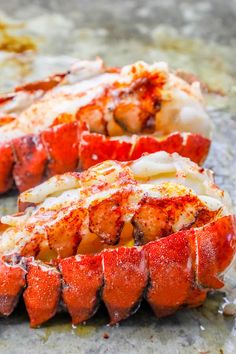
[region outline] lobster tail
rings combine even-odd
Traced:
[[[58,74],[41,81],[27,84],[17,88],[14,93],[0,98],[1,117],[0,128],[0,193],[4,193],[14,186],[21,191],[31,188],[53,175],[79,169],[85,169],[108,159],[127,161],[139,158],[144,153],[151,153],[159,151],[176,152],[201,164],[207,156],[211,142],[209,137],[212,126],[204,107],[200,89],[198,94],[195,87],[171,73],[166,65],[162,63],[151,65],[141,62],[122,68],[107,68],[98,60],[94,62],[79,62],[66,73]]]
[[[162,152],[146,156],[136,161],[123,163],[108,161],[79,174],[69,174],[53,177],[48,181],[37,187],[20,195],[20,205],[24,212],[2,218],[0,244],[0,314],[9,315],[14,309],[22,291],[32,327],[37,327],[54,316],[60,304],[70,313],[74,325],[85,321],[95,314],[102,300],[108,311],[111,324],[115,324],[127,318],[137,310],[145,297],[157,317],[167,316],[184,306],[195,307],[203,303],[209,290],[216,290],[224,286],[223,274],[232,262],[236,249],[236,238],[235,217],[230,214],[230,203],[226,194],[215,186],[211,173],[176,154],[171,155]]]

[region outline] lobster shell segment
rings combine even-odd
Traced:
[[[78,162],[79,156],[79,150],[80,130],[77,122],[68,124],[64,124],[53,127],[42,132],[41,135],[44,145],[48,154],[47,175],[48,177],[70,171],[73,171],[77,169]]]
[[[104,286],[103,289],[102,298],[108,310],[110,316],[111,324],[114,324],[128,317],[132,314],[137,311],[140,305],[144,291],[147,285],[148,277],[148,267],[146,258],[143,250],[135,247],[128,248],[123,247],[108,251],[104,251],[102,255],[103,259]]]
[[[176,233],[176,234],[161,240],[163,242],[157,242],[151,243],[145,246],[145,249],[148,255],[148,259],[150,279],[150,285],[147,291],[146,298],[157,317],[159,317],[170,314],[178,309],[178,307],[184,304],[190,291],[192,285],[194,281],[194,270],[191,265],[192,261],[191,256],[191,251],[188,238],[184,235]]]
[[[59,266],[63,279],[62,298],[68,311],[72,318],[72,323],[76,325],[77,324],[86,321],[96,313],[100,301],[103,282],[102,261],[101,255],[87,256],[82,256],[82,255],[65,259],[60,261]]]
[[[40,262],[29,262],[27,269],[27,287],[25,291],[23,296],[27,311],[30,319],[30,323],[32,327],[37,327],[54,316],[57,310],[58,305],[60,297],[61,289],[61,276],[57,269],[53,267],[46,266],[45,264],[40,264]]]
[[[232,262],[236,248],[235,217],[231,214],[231,206],[229,196],[215,185],[211,172],[176,154],[171,155],[164,152],[159,152],[131,162],[107,161],[81,173],[69,173],[53,177],[39,186],[25,192],[20,197],[20,206],[24,212],[6,216],[1,218],[0,257],[0,310],[2,315],[9,315],[13,310],[21,292],[25,289],[23,296],[30,319],[31,326],[36,327],[49,320],[56,312],[60,303],[71,315],[73,324],[81,323],[94,315],[101,301],[106,305],[110,318],[110,323],[114,324],[128,317],[137,310],[143,298],[147,300],[157,317],[165,316],[170,314],[183,306],[193,307],[198,306],[203,302],[209,290],[216,290],[224,286],[223,275]]]
[[[130,158],[130,154],[132,146],[132,143],[128,141],[117,140],[113,140],[103,135],[94,133],[89,133],[87,132],[82,135],[80,145],[80,167],[83,169],[87,169],[92,166],[103,161],[107,160],[111,160],[128,161]]]
[[[15,308],[17,304],[20,294],[21,294],[26,283],[25,278],[26,272],[21,263],[16,264],[3,261],[5,260],[0,260],[0,314],[7,316],[11,314]]]
[[[197,257],[196,266],[197,281],[200,286],[214,289],[221,288],[224,284],[220,277],[230,264],[234,256],[236,243],[236,237],[235,239],[236,230],[235,215],[232,216],[224,217],[196,231],[194,236],[193,236],[195,244]]]
[[[13,185],[13,175],[12,175],[14,160],[13,152],[11,147],[9,143],[5,144],[0,144],[0,193],[4,193],[11,189]]]
[[[47,159],[47,154],[45,149],[39,136],[34,134],[28,135],[22,138],[15,139],[12,143],[15,158],[15,162],[13,170],[13,177],[16,185],[19,190],[25,190],[39,184],[43,181],[44,173],[46,167]]]

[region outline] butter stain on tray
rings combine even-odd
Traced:
[[[9,24],[2,21],[0,21],[0,50],[3,51],[13,52],[18,53],[22,53],[26,51],[36,51],[37,49],[37,45],[35,40],[31,36],[23,34],[17,34],[13,33],[17,30],[25,28],[24,27],[24,23],[14,24]]]

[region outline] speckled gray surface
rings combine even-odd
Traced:
[[[35,54],[29,53],[23,56],[10,53],[0,53],[0,66],[1,70],[0,89],[10,88],[13,84],[43,76],[53,68],[60,69],[69,64],[71,57],[90,58],[100,54],[109,64],[123,64],[142,59],[149,61],[160,60],[167,60],[172,66],[194,71],[214,89],[223,90],[224,96],[213,94],[207,97],[209,112],[216,126],[212,148],[206,166],[214,169],[218,184],[229,191],[236,207],[236,155],[235,151],[236,133],[236,69],[235,65],[236,49],[236,0],[225,2],[220,0],[204,1],[176,1],[172,0],[158,1],[153,0],[143,1],[128,0],[112,2],[108,0],[86,1],[34,1],[0,0],[0,9],[4,11],[4,22],[9,15],[8,23],[14,18],[25,22],[21,29],[13,30],[17,33],[28,33],[36,42],[39,51]],[[101,309],[98,314],[86,324],[73,329],[69,323],[69,317],[64,314],[58,315],[43,328],[35,330],[29,329],[27,318],[22,304],[9,319],[0,319],[0,354],[56,353],[60,354],[89,353],[155,353],[178,354],[198,353],[223,354],[236,353],[236,326],[234,317],[224,317],[219,311],[223,295],[210,295],[206,303],[199,309],[180,311],[172,317],[160,320],[156,320],[145,303],[139,312],[119,326],[111,328],[105,325],[108,319],[105,309]],[[0,197],[0,215],[15,209],[16,194]],[[105,331],[110,338],[104,338]],[[55,64],[54,56],[58,56]]]

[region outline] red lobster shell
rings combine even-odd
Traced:
[[[94,315],[101,301],[105,302],[112,325],[128,317],[137,310],[144,297],[158,317],[169,315],[183,306],[193,307],[201,305],[209,290],[222,288],[224,284],[222,275],[232,261],[236,245],[235,218],[230,213],[230,202],[226,193],[215,187],[211,172],[204,170],[189,160],[175,154],[171,155],[160,151],[132,162],[107,161],[81,173],[73,173],[53,177],[43,184],[21,194],[19,200],[20,214],[2,217],[0,245],[0,314],[8,316],[13,311],[22,292],[32,327],[38,326],[54,316],[60,303],[71,314],[73,325],[85,321]]]
[[[0,193],[4,193],[15,185],[21,191],[28,189],[56,174],[83,169],[108,159],[126,161],[138,158],[145,152],[149,153],[164,150],[170,153],[176,152],[201,164],[207,156],[210,144],[211,123],[205,111],[199,86],[197,82],[190,85],[170,72],[165,64],[159,63],[150,66],[141,62],[122,68],[105,68],[101,60],[92,62],[78,62],[66,73],[54,75],[43,81],[32,83],[16,88],[15,93],[0,97]]]

